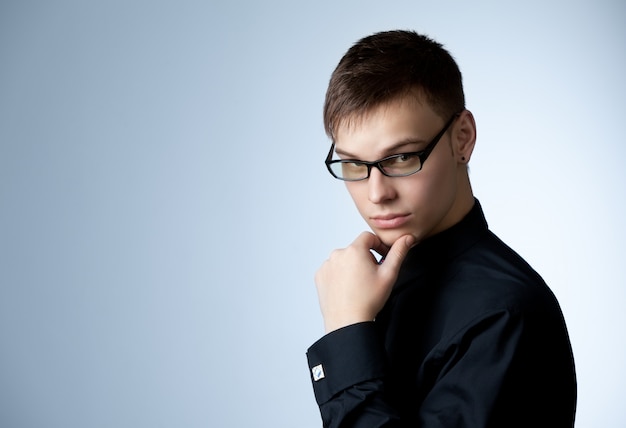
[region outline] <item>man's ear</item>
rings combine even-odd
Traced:
[[[468,110],[464,110],[459,116],[453,129],[452,139],[455,155],[459,163],[467,164],[471,157],[475,145],[476,137],[476,124],[472,113]]]

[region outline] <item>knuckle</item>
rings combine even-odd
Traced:
[[[337,259],[342,254],[343,250],[338,249],[334,249],[330,254],[329,259],[327,262],[333,260],[333,259]]]

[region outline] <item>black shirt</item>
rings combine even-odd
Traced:
[[[314,344],[307,353],[315,394],[325,427],[552,427],[573,427],[576,403],[576,379],[570,342],[558,302],[543,280],[526,262],[488,230],[480,204],[476,201],[474,207],[463,220],[451,228],[423,241],[410,251],[402,266],[391,296],[375,321],[351,325],[327,334]]]

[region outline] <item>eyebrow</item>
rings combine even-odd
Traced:
[[[399,141],[391,146],[382,151],[380,159],[389,156],[400,153],[403,153],[402,148],[406,146],[413,145],[421,145],[425,146],[429,143],[423,140],[410,138],[403,140]],[[339,155],[354,159],[359,159],[359,157],[350,153],[339,148],[335,144],[335,152]],[[409,152],[416,152],[421,150],[412,150]],[[406,151],[403,152],[406,153]]]

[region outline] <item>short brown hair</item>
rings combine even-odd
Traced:
[[[334,139],[337,129],[344,121],[361,117],[372,109],[395,99],[414,93],[425,96],[425,100],[435,112],[445,120],[464,109],[465,103],[461,73],[454,59],[442,45],[426,36],[410,31],[397,30],[377,33],[363,38],[354,44],[342,58],[331,76],[324,105],[324,124],[327,135]]]

